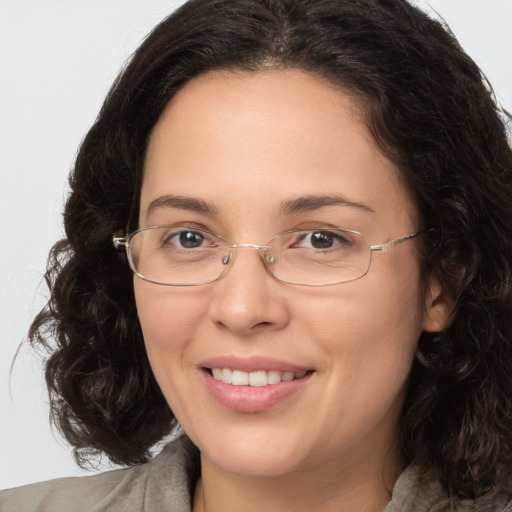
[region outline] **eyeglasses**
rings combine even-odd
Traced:
[[[393,250],[398,245],[419,235],[415,233],[400,237],[385,244],[371,246],[367,238],[359,232],[341,228],[319,227],[314,229],[286,231],[271,238],[266,245],[248,244],[227,244],[221,236],[188,226],[175,225],[147,227],[137,230],[125,237],[113,237],[113,244],[116,249],[126,249],[130,268],[139,278],[156,284],[174,286],[193,286],[211,283],[221,278],[231,267],[238,249],[254,249],[260,252],[263,261],[270,274],[280,281],[291,284],[309,286],[328,286],[356,280],[366,275],[370,266],[373,252]]]

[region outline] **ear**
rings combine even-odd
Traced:
[[[438,332],[444,330],[450,323],[455,304],[454,299],[449,296],[438,277],[432,274],[427,280],[425,286],[423,320],[422,327],[424,331],[431,332]]]

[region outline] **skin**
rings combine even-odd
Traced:
[[[421,330],[441,330],[447,320],[448,305],[438,281],[432,278],[423,286],[413,239],[388,252],[374,254],[369,274],[357,281],[318,289],[279,282],[268,273],[257,250],[240,249],[228,273],[215,283],[193,287],[164,287],[135,278],[135,296],[149,358],[159,385],[183,428],[202,452],[202,476],[196,488],[194,511],[307,511],[382,511],[403,465],[396,446],[398,422],[408,376]],[[369,134],[353,98],[321,80],[297,70],[265,71],[254,73],[211,72],[188,83],[174,96],[150,137],[141,196],[140,227],[181,223],[208,229],[234,243],[265,244],[273,235],[292,229],[326,225],[362,231],[374,246],[421,229],[416,207],[393,165],[385,158]],[[314,370],[305,386],[267,410],[253,414],[231,411],[212,398],[205,385],[202,360],[224,355],[240,357],[268,356]],[[283,214],[281,203],[305,196],[323,196],[335,194],[369,208],[338,204]],[[216,208],[213,214],[173,205],[147,209],[154,200],[169,194],[200,199]]]

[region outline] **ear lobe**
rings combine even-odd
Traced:
[[[422,327],[425,332],[436,332],[443,331],[449,325],[455,304],[453,299],[447,293],[437,276],[431,275],[428,279],[425,288],[423,319]]]

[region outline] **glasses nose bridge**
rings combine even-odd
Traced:
[[[259,254],[265,267],[268,269],[268,263],[272,263],[273,257],[267,257],[266,253],[272,249],[272,247],[268,245],[264,245],[248,243],[243,243],[241,244],[231,244],[225,247],[229,249],[229,255],[223,259],[223,263],[227,266],[226,271],[233,265],[235,258],[238,249],[252,249],[256,250]]]
[[[243,244],[232,244],[228,246],[231,249],[246,248],[250,248],[263,251],[267,251],[271,249],[271,247],[267,245],[253,244],[249,243],[245,243]]]

